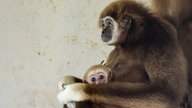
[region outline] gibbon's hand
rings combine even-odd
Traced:
[[[74,102],[83,101],[87,99],[88,97],[84,91],[83,91],[86,85],[87,84],[80,83],[76,83],[74,84],[66,85],[62,88],[66,88],[64,90],[59,93],[58,93],[57,97],[60,103],[61,102],[63,104],[68,104],[66,103]]]
[[[68,75],[69,76],[64,76],[63,78],[58,81],[58,86],[59,90],[64,90],[66,85],[68,85],[73,84],[78,82],[82,82],[82,80],[76,77]]]

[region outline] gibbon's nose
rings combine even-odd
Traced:
[[[98,80],[94,83],[96,84],[100,84],[102,82]]]

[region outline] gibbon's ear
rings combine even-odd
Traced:
[[[108,74],[108,82],[112,81],[114,76],[112,72],[110,71]]]
[[[123,16],[123,18],[122,18],[124,22],[124,25],[129,28],[131,25],[133,20],[132,17],[125,15],[127,16]]]

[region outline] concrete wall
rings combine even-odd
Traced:
[[[99,12],[111,1],[107,0],[85,0],[0,0],[0,108],[60,108],[61,106],[57,100],[56,97],[58,91],[57,86],[57,81],[64,75],[73,75],[81,77],[86,69],[91,65],[100,63],[101,61],[105,59],[112,48],[103,44],[100,38],[100,31],[97,26]]]

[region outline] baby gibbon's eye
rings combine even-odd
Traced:
[[[94,78],[91,78],[91,81],[94,82],[96,81],[96,78],[92,77]]]
[[[104,79],[104,77],[105,76],[101,75],[100,74],[99,79]]]

